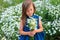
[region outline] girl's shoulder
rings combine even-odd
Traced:
[[[34,17],[41,19],[42,19],[42,17],[36,14],[34,14]]]
[[[38,18],[39,16],[36,14],[34,14],[34,17]]]

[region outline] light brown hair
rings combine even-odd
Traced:
[[[23,22],[23,27],[25,25],[26,19],[26,11],[31,3],[34,9],[34,13],[35,11],[35,7],[34,3],[30,0],[27,0],[23,2],[22,7],[22,15],[21,19]]]

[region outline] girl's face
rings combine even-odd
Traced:
[[[32,16],[34,12],[34,9],[32,4],[31,3],[26,11],[27,16]]]

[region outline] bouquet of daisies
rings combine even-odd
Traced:
[[[31,16],[28,20],[27,18],[28,27],[30,28],[30,32],[31,31],[38,29],[36,28],[37,24],[36,26],[37,22],[36,20],[38,20],[32,17]],[[30,37],[31,40],[34,40],[34,37]]]

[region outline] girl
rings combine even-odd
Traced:
[[[29,37],[34,37],[34,40],[44,40],[44,35],[43,28],[41,20],[41,17],[34,14],[35,12],[35,7],[32,1],[25,1],[22,5],[22,15],[20,25],[20,32],[19,30],[20,33],[19,40],[29,40]],[[27,24],[27,20],[26,19],[31,17],[38,19],[35,21],[37,21],[37,25],[36,23],[37,27],[36,25],[37,30],[30,31],[29,28],[29,27],[25,26],[29,24]]]

